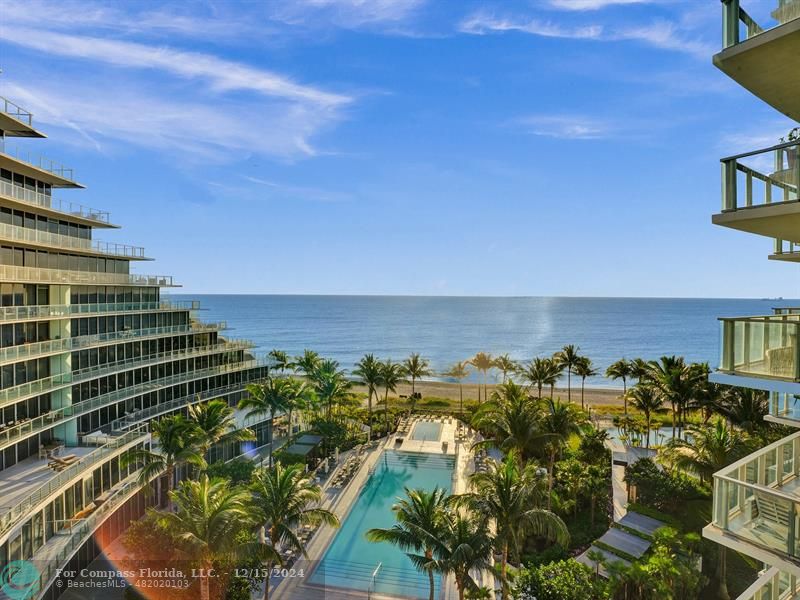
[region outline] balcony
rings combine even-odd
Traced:
[[[95,227],[111,227],[116,228],[119,226],[110,224],[110,213],[98,210],[79,204],[63,201],[57,198],[18,186],[6,181],[0,181],[0,196],[43,209],[57,217],[65,217],[79,220],[88,225]]]
[[[193,323],[189,325],[184,325],[119,331],[92,335],[50,340],[7,347],[0,349],[0,364],[35,358],[87,348],[130,341],[168,336],[178,334],[194,334],[221,331],[227,328],[226,321],[217,323]]]
[[[791,600],[800,596],[800,579],[796,576],[773,567],[768,569],[749,587],[735,600]]]
[[[783,261],[790,262],[800,262],[800,243],[793,242],[789,242],[785,240],[776,240],[774,252],[767,257],[771,260]]]
[[[252,343],[238,340],[225,340],[224,342],[212,345],[194,347],[182,350],[158,353],[115,362],[99,366],[89,367],[67,373],[57,374],[20,385],[10,387],[0,390],[0,407],[59,389],[67,388],[79,383],[128,370],[150,366],[173,361],[230,352],[241,351],[254,347]]]
[[[143,247],[130,246],[125,244],[111,243],[65,235],[57,234],[30,228],[17,226],[4,223],[0,223],[0,239],[32,246],[54,248],[60,250],[69,250],[90,255],[98,255],[125,258],[131,260],[153,260],[145,256]]]
[[[800,79],[796,75],[800,70],[800,0],[768,0],[762,3],[755,0],[722,0],[723,22],[723,50],[714,56],[714,64],[738,83],[755,95],[792,119],[800,122]],[[747,6],[749,13],[741,5]]]
[[[776,248],[781,248],[784,241],[800,243],[800,196],[797,189],[800,179],[800,141],[792,141],[767,148],[722,159],[722,212],[711,217],[714,224],[770,237],[776,239]]]
[[[0,161],[4,159],[11,163],[11,170],[22,175],[30,177],[49,184],[54,187],[84,188],[75,179],[74,170],[41,155],[33,154],[16,146],[12,146],[0,138]]]
[[[762,316],[730,318],[721,318],[722,330],[722,353],[720,371],[732,375],[770,379],[791,382],[800,382],[800,345],[798,345],[798,327],[800,327],[800,314],[791,313]]]
[[[243,361],[174,375],[129,386],[65,407],[53,410],[45,414],[6,428],[0,432],[0,448],[2,448],[69,421],[79,416],[117,402],[134,399],[138,396],[167,387],[224,374],[242,371],[251,371],[267,364],[254,360]],[[150,410],[132,403],[130,409],[138,415],[143,410]],[[180,399],[184,404],[193,402],[194,395]],[[130,422],[123,426],[127,427],[134,422]],[[251,373],[244,373],[247,378]],[[137,417],[136,422],[142,422]]]
[[[100,464],[120,454],[130,447],[149,439],[149,434],[144,426],[114,437],[102,446],[87,446],[67,447],[59,454],[64,455],[75,455],[79,459],[64,470],[57,472],[48,467],[48,459],[31,457],[20,462],[0,473],[0,486],[4,490],[3,504],[0,508],[0,536],[6,533],[38,506],[46,502],[53,494],[72,482],[90,472],[94,465]]]
[[[197,311],[201,309],[198,301],[178,301],[174,302],[160,301],[158,302],[99,303],[85,304],[55,305],[37,305],[0,307],[0,322],[5,323],[11,322],[61,318],[66,319],[78,316],[98,316],[110,314],[121,314],[160,311],[166,312],[175,311]]]
[[[23,267],[8,265],[0,265],[0,281],[15,282],[20,283],[25,282],[54,284],[144,286],[151,287],[181,287],[173,282],[172,276],[90,272],[86,271],[77,271],[31,267]]]
[[[713,521],[703,531],[704,537],[744,553],[755,559],[800,576],[800,480],[798,476],[800,465],[800,432],[774,443],[714,474]]]
[[[33,128],[32,123],[32,114],[18,105],[3,97],[0,97],[0,129],[6,136],[21,137],[36,137],[41,138],[45,136]]]

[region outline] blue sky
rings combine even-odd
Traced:
[[[721,9],[718,0],[522,0],[518,1],[366,0],[295,0],[291,2],[93,2],[0,0],[0,93],[28,108],[50,140],[19,143],[74,167],[87,191],[62,190],[60,197],[110,211],[123,230],[96,233],[97,239],[142,245],[157,261],[136,266],[138,272],[172,274],[193,293],[327,293],[628,296],[798,297],[797,266],[767,261],[771,240],[711,226],[710,215],[719,209],[719,157],[772,145],[792,127],[788,120],[731,82],[710,64],[720,45]],[[747,0],[750,14],[768,13],[768,0]]]

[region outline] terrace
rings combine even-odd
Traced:
[[[800,592],[800,582],[796,576],[773,567],[764,571],[762,575],[746,590],[736,600],[790,600],[797,597]]]
[[[100,255],[127,258],[131,260],[153,260],[145,256],[143,247],[86,239],[2,223],[0,223],[0,238],[25,245],[55,248],[61,250],[71,250],[92,255]]]
[[[713,522],[704,529],[704,536],[717,542],[745,553],[756,559],[800,575],[800,528],[797,521],[800,515],[800,433],[796,433],[770,445],[714,474]]]
[[[794,140],[771,147],[721,159],[722,169],[722,212],[712,216],[712,223],[719,225],[776,239],[776,254],[783,255],[784,242],[800,243],[800,141]]]
[[[112,273],[55,269],[6,265],[0,265],[0,280],[37,283],[88,285],[126,285],[156,287],[181,287],[174,283],[172,276]]]
[[[794,382],[800,382],[800,347],[798,343],[798,327],[800,327],[800,315],[795,313],[773,315],[724,318],[719,319],[722,324],[722,357],[719,371],[729,374]],[[760,385],[758,389],[770,389]]]
[[[714,64],[738,83],[775,108],[795,120],[800,120],[800,80],[795,76],[800,70],[800,0],[770,0],[764,3],[753,0],[722,0],[723,34],[723,50],[714,56]]]
[[[79,204],[69,202],[32,190],[11,183],[7,181],[0,181],[0,196],[22,203],[34,206],[41,209],[45,209],[55,217],[66,216],[94,227],[103,227],[118,228],[118,226],[110,224],[110,212],[102,211]]]
[[[0,153],[8,160],[14,163],[13,170],[22,175],[31,177],[57,187],[84,188],[75,179],[74,170],[44,156],[31,153],[16,146],[12,146],[0,137]]]
[[[4,97],[0,97],[0,129],[6,136],[23,137],[36,137],[41,138],[45,136],[33,128],[32,123],[32,114],[18,105]]]
[[[10,306],[0,307],[0,320],[6,323],[20,321],[37,320],[47,318],[72,318],[76,316],[97,316],[107,314],[114,314],[159,311],[200,311],[199,301],[158,301],[152,302],[91,303],[83,304]]]

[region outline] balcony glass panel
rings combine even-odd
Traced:
[[[794,314],[761,316],[760,317],[722,318],[722,357],[720,369],[727,372],[745,375],[791,380],[800,380],[800,363],[798,359],[798,327],[800,327],[800,315]]]
[[[3,223],[0,227],[0,238],[32,244],[56,247],[60,249],[70,249],[87,251],[102,254],[132,258],[144,258],[144,248],[120,244],[104,242],[48,232],[30,228],[17,226]]]
[[[723,16],[723,48],[728,48],[800,17],[800,0],[722,0]]]
[[[171,276],[110,273],[104,273],[30,267],[21,267],[9,265],[0,265],[0,280],[18,282],[27,282],[67,284],[104,285],[129,285],[157,287],[175,287]]]
[[[18,185],[14,185],[8,182],[0,181],[0,195],[8,197],[37,206],[46,208],[72,216],[95,221],[106,224],[110,224],[110,214],[105,211],[101,211],[79,204],[63,201],[57,198],[31,190],[26,189]]]
[[[765,149],[722,159],[722,168],[723,188],[722,211],[732,211],[740,209],[798,200],[798,182],[800,182],[800,141],[793,141]]]

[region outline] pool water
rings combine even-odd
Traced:
[[[439,441],[441,437],[442,427],[443,427],[442,423],[430,422],[419,422],[414,425],[411,437],[412,440],[423,441]]]
[[[389,528],[395,524],[395,518],[391,508],[399,498],[405,497],[404,488],[432,490],[436,487],[451,491],[454,460],[452,456],[385,450],[379,458],[374,471],[367,481],[310,579],[311,584],[328,587],[352,589],[408,598],[428,599],[429,583],[427,575],[417,570],[403,551],[391,544],[369,542],[364,535],[371,528]],[[435,579],[436,593],[439,594],[440,578],[437,574]],[[373,584],[373,572],[377,571]]]

